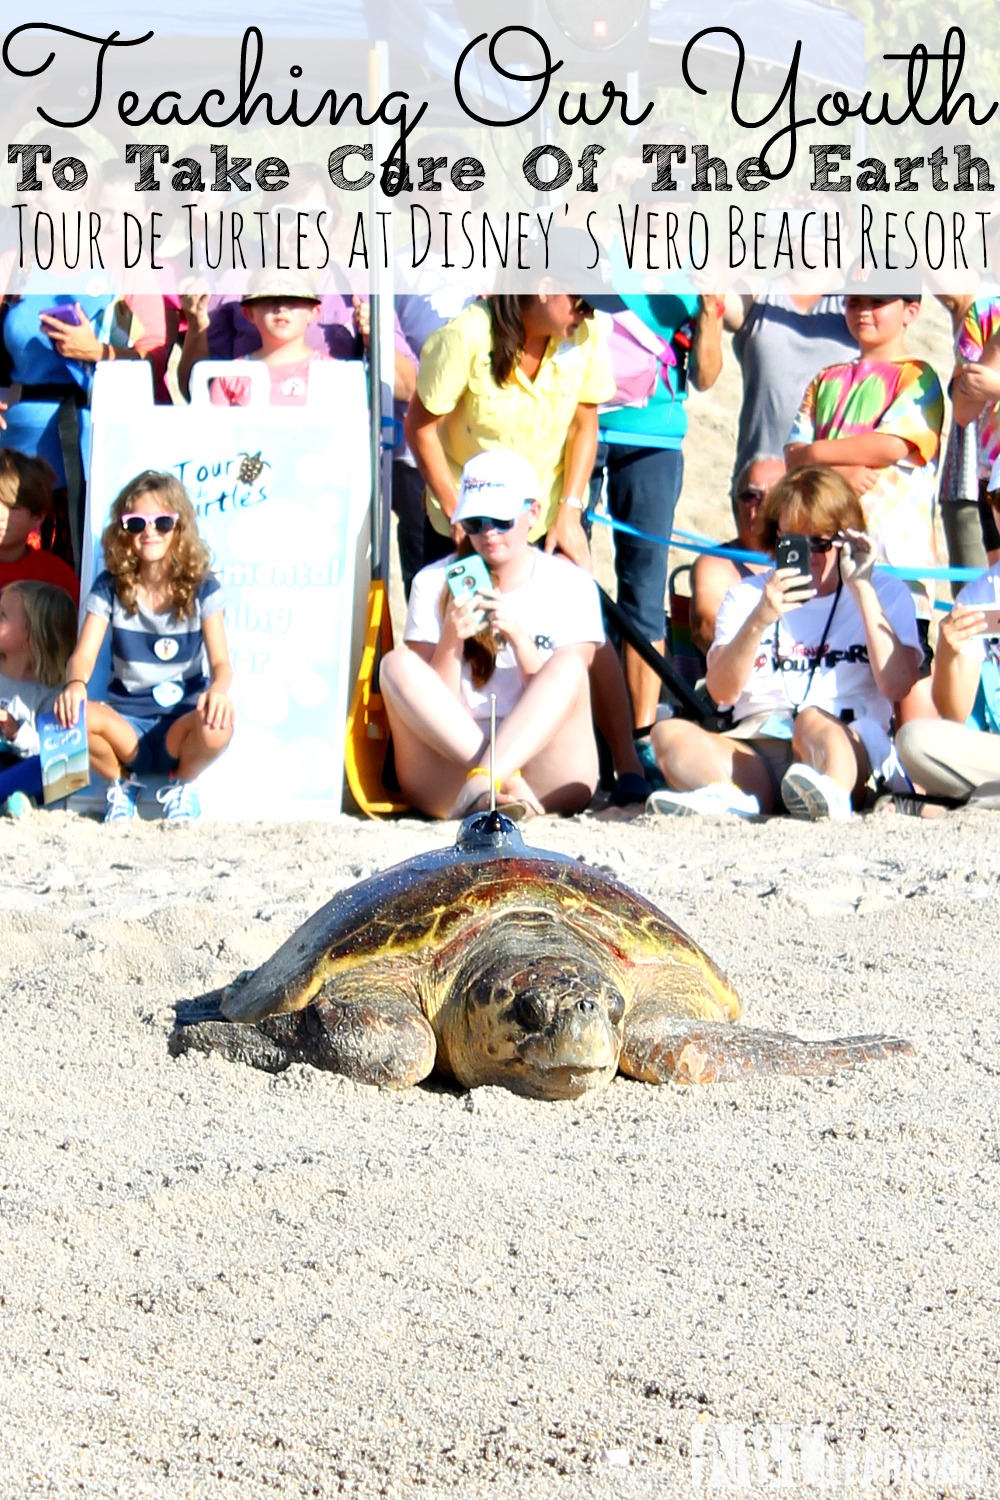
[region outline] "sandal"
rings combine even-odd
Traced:
[[[917,795],[885,792],[876,798],[872,811],[881,814],[890,813],[926,819],[934,819],[942,816],[952,809],[953,804]]]
[[[516,771],[509,777],[502,790],[498,792],[498,808],[517,821],[536,816],[545,816],[545,809],[520,771]],[[522,805],[525,811],[519,815],[507,809]]]
[[[508,818],[516,822],[526,821],[535,816],[535,810],[525,801],[513,798],[509,800],[498,800],[496,810]]]

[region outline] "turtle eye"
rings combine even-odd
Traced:
[[[544,1026],[546,1017],[544,1008],[534,994],[529,989],[516,994],[509,1013],[517,1026],[526,1032],[536,1032]]]
[[[606,1005],[606,1013],[611,1024],[617,1026],[622,1022],[624,1014],[624,997],[616,990],[612,990],[607,994]]]

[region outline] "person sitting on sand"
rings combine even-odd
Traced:
[[[68,592],[55,584],[36,580],[13,581],[0,591],[0,810],[16,819],[31,811],[33,800],[40,801],[43,793],[39,755],[38,714],[52,710],[76,639],[76,609]]]
[[[795,817],[848,819],[872,778],[892,791],[912,789],[896,765],[889,735],[892,704],[914,685],[923,659],[912,598],[904,583],[885,573],[873,573],[875,543],[864,533],[861,505],[848,480],[830,467],[808,466],[787,474],[767,493],[758,518],[758,545],[774,557],[780,538],[798,536],[809,555],[808,576],[791,566],[776,568],[738,583],[722,602],[708,659],[706,685],[715,702],[733,708],[735,727],[719,734],[678,718],[657,724],[651,738],[660,769],[671,790],[653,792],[646,809],[662,814],[727,813],[747,817],[784,808]]]
[[[706,656],[714,638],[716,617],[722,601],[731,588],[744,579],[766,570],[767,563],[755,563],[709,554],[701,554],[694,563],[691,572],[690,638],[701,653]],[[737,531],[736,536],[722,544],[726,548],[747,551],[755,550],[755,525],[760,506],[768,491],[785,473],[784,459],[773,455],[756,455],[743,466],[734,480],[731,500]]]
[[[541,485],[529,460],[510,450],[493,448],[470,459],[463,469],[452,523],[465,532],[458,552],[419,571],[413,580],[403,646],[387,654],[381,666],[380,683],[390,721],[399,786],[412,805],[433,817],[456,818],[490,805],[489,740],[491,694],[496,696],[497,729],[494,768],[498,805],[512,816],[579,811],[591,800],[598,778],[598,757],[591,716],[588,670],[604,635],[597,589],[592,577],[578,565],[528,544],[541,515]],[[454,598],[447,587],[447,571],[459,558],[474,556],[485,562],[493,583],[490,590]]]
[[[932,694],[940,719],[916,719],[901,727],[896,741],[900,759],[911,778],[928,793],[928,800],[916,808],[923,816],[931,815],[936,800],[956,806],[972,800],[982,805],[1000,806],[1000,562],[996,562],[959,592],[954,608],[941,621],[933,667]],[[996,460],[990,479],[988,497],[995,509],[1000,510],[1000,459]]]

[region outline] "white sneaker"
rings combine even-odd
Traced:
[[[692,791],[679,792],[668,789],[654,791],[645,802],[646,811],[664,816],[675,815],[711,815],[718,816],[733,815],[745,818],[760,816],[760,806],[757,797],[742,791],[732,782],[724,781],[710,784]]]
[[[780,790],[785,808],[792,817],[811,820],[828,819],[844,821],[852,817],[851,795],[831,777],[804,763],[794,763],[787,770],[782,780]]]

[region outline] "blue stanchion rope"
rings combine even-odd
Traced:
[[[766,565],[773,564],[774,559],[763,553],[721,546],[704,537],[676,528],[670,537],[647,533],[607,514],[592,511],[588,514],[590,520],[656,545],[672,547],[705,555],[722,557],[735,561]],[[879,563],[878,567],[884,573],[904,580],[969,581],[980,576],[983,570],[972,568],[909,568]],[[946,602],[935,602],[935,609],[948,611],[952,606]]]

